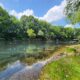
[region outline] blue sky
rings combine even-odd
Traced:
[[[4,5],[6,9],[11,10],[15,9],[17,12],[22,12],[24,10],[28,9],[32,9],[34,12],[36,16],[42,16],[51,8],[56,5],[59,5],[60,4],[62,0],[0,0],[0,2]]]
[[[17,16],[15,17],[19,18],[23,15],[25,14],[26,15],[32,15],[40,19],[45,20],[51,23],[59,25],[64,25],[68,24],[66,20],[65,19],[63,12],[63,11],[65,4],[65,0],[0,0],[0,5],[1,5],[12,15]]]

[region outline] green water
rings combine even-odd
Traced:
[[[0,41],[0,70],[3,69],[5,69],[8,64],[11,63],[12,63],[18,60],[22,60],[25,61],[25,59],[31,56],[33,56],[34,58],[34,56],[39,54],[40,55],[44,54],[42,53],[47,53],[45,54],[49,53],[49,52],[54,50],[54,43],[53,42],[39,41],[14,41],[16,42],[12,41],[13,42],[9,41]]]

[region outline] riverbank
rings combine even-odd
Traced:
[[[60,59],[54,62],[55,61],[53,61],[45,66],[44,67],[41,72],[40,76],[40,80],[80,80],[80,45],[72,45],[70,46],[66,46],[66,49],[62,51],[64,51],[64,54],[66,54],[66,57]]]

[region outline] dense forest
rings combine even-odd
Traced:
[[[0,39],[9,40],[23,40],[30,39],[34,39],[49,40],[47,39],[55,40],[59,40],[63,41],[68,40],[78,39],[79,41],[80,37],[80,28],[73,28],[69,27],[57,26],[52,25],[49,23],[45,21],[40,20],[32,16],[25,16],[25,15],[23,16],[19,19],[18,19],[15,17],[11,15],[9,15],[9,14],[6,10],[1,7],[0,8]]]

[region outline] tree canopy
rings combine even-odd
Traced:
[[[25,15],[20,18],[20,20],[13,16],[9,15],[7,11],[0,7],[0,40],[1,38],[7,40],[12,40],[16,39],[14,40],[20,39],[18,40],[33,39],[37,39],[46,40],[50,39],[55,40],[62,40],[60,41],[67,40],[71,40],[75,38],[79,39],[80,35],[79,37],[80,33],[79,34],[80,30],[80,29],[76,28],[78,29],[74,28],[69,28],[71,27],[66,28],[62,26],[58,26],[52,25],[49,23],[45,21],[40,20],[32,16],[25,16]],[[80,16],[79,13],[75,13],[77,14],[77,16]],[[78,17],[75,17],[78,19],[76,20],[79,20]]]
[[[65,8],[65,13],[66,15],[70,20],[73,24],[78,23],[80,22],[80,0],[66,0],[67,4],[67,6]]]

